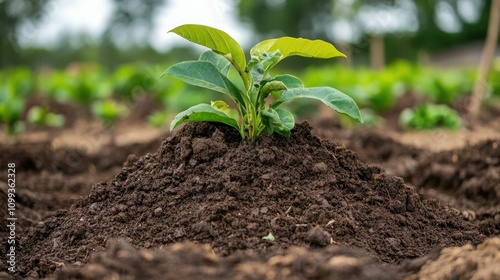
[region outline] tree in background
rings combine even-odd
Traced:
[[[20,51],[18,42],[20,38],[19,37],[21,26],[28,24],[32,26],[41,20],[42,20],[46,13],[46,10],[52,0],[39,0],[35,1],[29,0],[8,1],[4,0],[0,2],[0,67],[4,67],[15,64],[17,61],[18,52]]]
[[[157,60],[160,54],[152,48],[148,39],[152,28],[155,15],[161,6],[166,4],[168,0],[112,0],[115,9],[103,35],[99,41],[90,41],[85,34],[63,36],[51,51],[41,48],[20,49],[19,43],[20,39],[26,40],[30,38],[21,38],[22,34],[37,32],[36,25],[46,17],[61,2],[57,0],[18,0],[14,1],[0,0],[0,68],[14,65],[25,64],[32,66],[38,66],[42,64],[51,64],[62,65],[67,64],[74,60],[97,60],[108,66],[131,61],[123,59],[131,55],[142,57],[149,61],[147,58],[154,57],[153,61]],[[132,42],[134,44],[124,47],[124,42]],[[58,53],[56,57],[49,55],[52,53]]]
[[[111,66],[122,60],[122,56],[124,52],[133,53],[142,53],[143,56],[159,55],[151,46],[149,40],[150,30],[152,30],[155,16],[160,7],[167,4],[167,0],[146,0],[142,1],[134,0],[113,0],[114,4],[114,11],[111,19],[106,28],[101,38],[100,47],[100,54],[99,61],[105,65]],[[131,43],[132,45],[124,46]],[[133,49],[132,52],[127,50]]]
[[[129,44],[132,39],[132,43],[139,46],[145,46],[149,45],[149,38],[150,32],[153,28],[153,21],[160,7],[166,4],[168,0],[144,0],[140,1],[136,0],[113,0],[114,4],[114,10],[112,14],[112,17],[103,35],[104,40],[112,40],[118,47],[125,42]]]
[[[274,37],[286,34],[288,36],[301,37],[310,37],[327,38],[327,30],[323,27],[329,25],[331,14],[331,0],[313,0],[305,1],[283,0],[240,0],[238,8],[239,14],[244,21],[248,21],[253,25],[256,32],[260,36],[256,41],[269,37]]]
[[[385,44],[385,50],[388,60],[400,57],[412,59],[416,58],[419,50],[429,50],[434,51],[448,48],[466,42],[483,40],[486,34],[488,14],[491,0],[438,0],[434,1],[422,0],[326,0],[296,1],[292,0],[240,0],[239,5],[239,13],[242,18],[252,24],[256,32],[261,36],[256,39],[285,34],[292,36],[314,37],[327,40],[344,41],[351,44],[355,56],[364,57],[372,39],[383,35]],[[383,25],[387,23],[383,15],[385,11],[392,12],[400,18],[404,18],[397,12],[402,6],[415,8],[409,9],[417,21],[406,31],[387,27],[378,30],[374,24],[378,22]],[[338,25],[355,33],[348,41],[344,38],[335,38]],[[368,13],[380,13],[381,19],[372,21]],[[450,20],[455,26],[449,26]],[[469,11],[468,15],[464,10]]]

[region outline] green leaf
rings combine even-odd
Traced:
[[[251,48],[250,53],[251,57],[259,57],[270,50],[277,39],[267,39],[269,40],[265,40],[258,43],[253,47]]]
[[[286,74],[282,75],[277,75],[270,80],[273,81],[278,81],[283,82],[288,89],[297,88],[304,88],[304,85],[302,81],[297,77],[292,75]]]
[[[243,95],[240,90],[211,63],[204,61],[188,61],[176,64],[170,67],[164,72],[162,76],[167,75],[171,75],[189,84],[209,89],[229,95],[237,104],[244,104]]]
[[[223,31],[212,27],[194,24],[186,24],[177,27],[169,31],[175,33],[184,38],[192,42],[209,48],[227,58],[239,71],[245,69],[246,63],[245,55],[240,45],[229,35]]]
[[[65,122],[65,118],[63,115],[59,114],[49,113],[47,116],[47,125],[54,127],[59,127],[63,126]]]
[[[283,54],[281,60],[290,56],[299,56],[315,58],[331,58],[340,56],[347,57],[343,53],[339,51],[330,43],[320,40],[311,40],[302,38],[282,37],[281,38],[265,40],[254,46],[251,50],[251,56],[259,56],[264,53],[271,51],[279,51]]]
[[[225,113],[221,111],[214,108],[208,104],[198,104],[176,115],[170,125],[170,130],[172,130],[180,124],[187,122],[198,122],[202,121],[223,123],[234,127],[240,131],[238,122],[234,119],[230,117]]]
[[[262,122],[267,129],[270,136],[274,131],[286,137],[289,137],[293,128],[295,124],[295,121],[292,113],[284,109],[279,108],[277,109],[270,108],[269,110],[262,110],[261,113]]]
[[[232,118],[236,120],[237,121],[239,120],[239,116],[238,111],[230,107],[229,106],[227,103],[221,100],[219,100],[217,101],[211,102],[211,106],[215,109],[220,111],[226,114],[227,116]]]
[[[300,98],[310,98],[319,100],[329,107],[340,113],[343,113],[360,122],[363,122],[359,109],[353,99],[347,95],[341,92],[336,89],[329,87],[317,87],[313,88],[300,88],[290,89],[284,92],[279,99],[274,102],[270,105],[271,108],[275,108],[279,106],[284,102],[290,100]]]
[[[269,233],[267,236],[262,237],[262,239],[267,240],[272,242],[276,240],[275,239],[274,235],[270,232]]]
[[[106,123],[110,123],[111,124],[115,122],[118,118],[124,114],[126,110],[124,106],[112,100],[101,100],[93,103],[91,107],[92,113]]]
[[[274,52],[266,52],[262,54],[258,57],[253,56],[249,63],[248,67],[252,76],[254,84],[259,84],[262,80],[267,78],[268,71],[280,61],[282,57],[281,51],[276,51]]]
[[[227,77],[230,69],[231,64],[229,60],[228,60],[223,56],[213,51],[207,51],[203,53],[202,53],[199,59],[199,61],[206,61],[212,63],[219,71],[222,74]]]
[[[461,124],[460,118],[456,111],[444,104],[425,104],[412,108],[407,108],[400,113],[400,123],[405,127],[420,130],[440,128],[438,127],[454,130],[460,128]]]
[[[272,81],[265,83],[262,87],[260,91],[259,100],[263,100],[264,99],[270,94],[273,92],[280,92],[286,90],[287,90],[287,88],[285,84],[283,82],[279,81]]]

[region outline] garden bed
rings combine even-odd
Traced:
[[[200,124],[187,125],[172,136],[161,133],[140,141],[123,141],[112,147],[102,140],[94,147],[69,145],[71,137],[63,134],[53,140],[26,137],[13,146],[3,140],[0,146],[3,167],[10,160],[16,163],[19,254],[17,277],[22,278],[99,279],[121,275],[145,279],[166,275],[170,278],[224,279],[307,278],[330,279],[334,277],[368,279],[422,277],[441,268],[446,279],[480,272],[493,279],[498,271],[489,260],[495,259],[491,250],[498,250],[500,227],[499,194],[500,138],[491,122],[489,140],[479,139],[468,144],[454,142],[454,149],[436,150],[408,143],[407,134],[383,129],[351,132],[318,124],[312,132],[309,124],[303,123],[296,127],[290,139],[277,136],[261,138],[255,145],[240,143],[238,133],[220,125]],[[453,267],[453,254],[466,256],[464,262],[480,264],[465,271],[445,272],[445,267]],[[5,196],[6,184],[0,183],[1,195]],[[437,138],[449,137],[447,131]],[[5,171],[0,180],[6,182]],[[470,133],[464,129],[458,135]]]

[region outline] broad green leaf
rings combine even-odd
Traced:
[[[343,113],[360,122],[363,122],[359,109],[353,99],[347,95],[341,92],[336,89],[329,87],[316,87],[314,88],[300,88],[290,89],[282,93],[281,97],[270,105],[271,108],[275,108],[279,106],[284,102],[290,100],[300,98],[310,98],[319,100],[329,107],[340,113]]]
[[[199,59],[199,61],[206,61],[212,63],[219,71],[222,74],[227,77],[230,69],[231,64],[229,60],[228,60],[223,56],[213,51],[207,51],[203,53],[202,53]]]
[[[270,136],[274,131],[284,136],[289,137],[293,128],[295,124],[295,121],[292,113],[284,109],[279,108],[277,109],[270,108],[269,110],[262,110],[261,113],[262,122],[267,129]]]
[[[171,75],[178,78],[183,81],[192,85],[198,86],[220,92],[229,95],[237,104],[244,104],[243,99],[243,95],[239,89],[226,77],[221,73],[218,70],[212,63],[204,61],[189,61],[176,64],[170,67],[164,72],[162,76],[167,75]]]
[[[277,39],[268,39],[270,40],[265,40],[258,43],[253,47],[251,48],[250,53],[251,57],[259,57],[263,54],[269,51],[274,43],[275,43]]]
[[[239,120],[239,116],[238,111],[230,107],[229,106],[227,103],[221,100],[219,100],[217,101],[211,102],[211,106],[215,109],[220,111],[226,114],[227,116],[232,118],[236,120],[237,121]]]
[[[250,73],[252,77],[254,86],[258,86],[260,83],[264,78],[264,68],[262,62],[259,62],[250,69]]]
[[[234,119],[230,117],[223,112],[214,108],[208,104],[198,104],[176,115],[170,125],[170,130],[172,130],[180,124],[187,122],[198,122],[202,121],[223,123],[234,127],[239,130],[239,126],[238,122]]]
[[[252,56],[257,56],[270,51],[281,51],[282,57],[280,60],[290,56],[299,56],[315,58],[331,58],[339,56],[347,57],[343,53],[339,51],[330,43],[320,40],[311,40],[302,38],[282,37],[281,38],[265,40],[259,43],[252,48],[251,53]]]
[[[270,93],[278,91],[282,91],[287,90],[287,88],[285,84],[283,82],[279,81],[271,81],[266,83],[265,83],[261,90],[260,91],[260,100],[262,100],[266,98]]]
[[[283,82],[288,89],[297,88],[304,88],[304,84],[303,83],[299,78],[292,75],[286,74],[282,75],[277,75],[270,80],[273,81],[278,81]]]
[[[239,71],[245,69],[246,63],[245,55],[240,45],[229,35],[223,31],[212,27],[194,24],[186,24],[177,27],[169,31],[175,33],[184,38],[192,42],[209,48],[221,54],[229,60]]]

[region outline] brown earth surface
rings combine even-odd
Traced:
[[[468,137],[453,137],[453,133],[444,132],[435,139],[455,139],[450,148],[437,150],[436,145],[411,144],[406,133],[382,130],[335,130],[328,124],[316,126],[312,136],[307,124],[299,125],[292,138],[264,137],[255,145],[239,143],[237,134],[222,127],[206,124],[190,125],[160,143],[166,134],[144,132],[148,137],[117,137],[116,146],[110,145],[97,131],[92,144],[75,144],[84,139],[76,133],[27,137],[15,144],[0,140],[1,167],[8,162],[16,162],[18,237],[18,272],[13,278],[106,279],[149,279],[168,274],[172,278],[223,279],[334,279],[338,278],[371,279],[432,279],[429,273],[441,268],[445,279],[470,279],[470,275],[490,275],[483,279],[496,279],[492,265],[473,265],[488,261],[498,241],[491,239],[476,248],[477,244],[500,234],[499,188],[500,160],[499,135],[494,132]],[[449,275],[444,268],[466,252],[477,252],[468,260],[470,270]],[[0,175],[0,194],[6,202],[6,172]],[[0,265],[0,278],[9,276],[3,261]],[[3,245],[8,232],[3,226],[0,239]],[[261,238],[271,233],[275,236],[274,242]],[[425,133],[421,133],[423,141],[430,141]],[[7,248],[2,246],[0,254],[5,255]],[[8,215],[2,207],[1,217]]]

